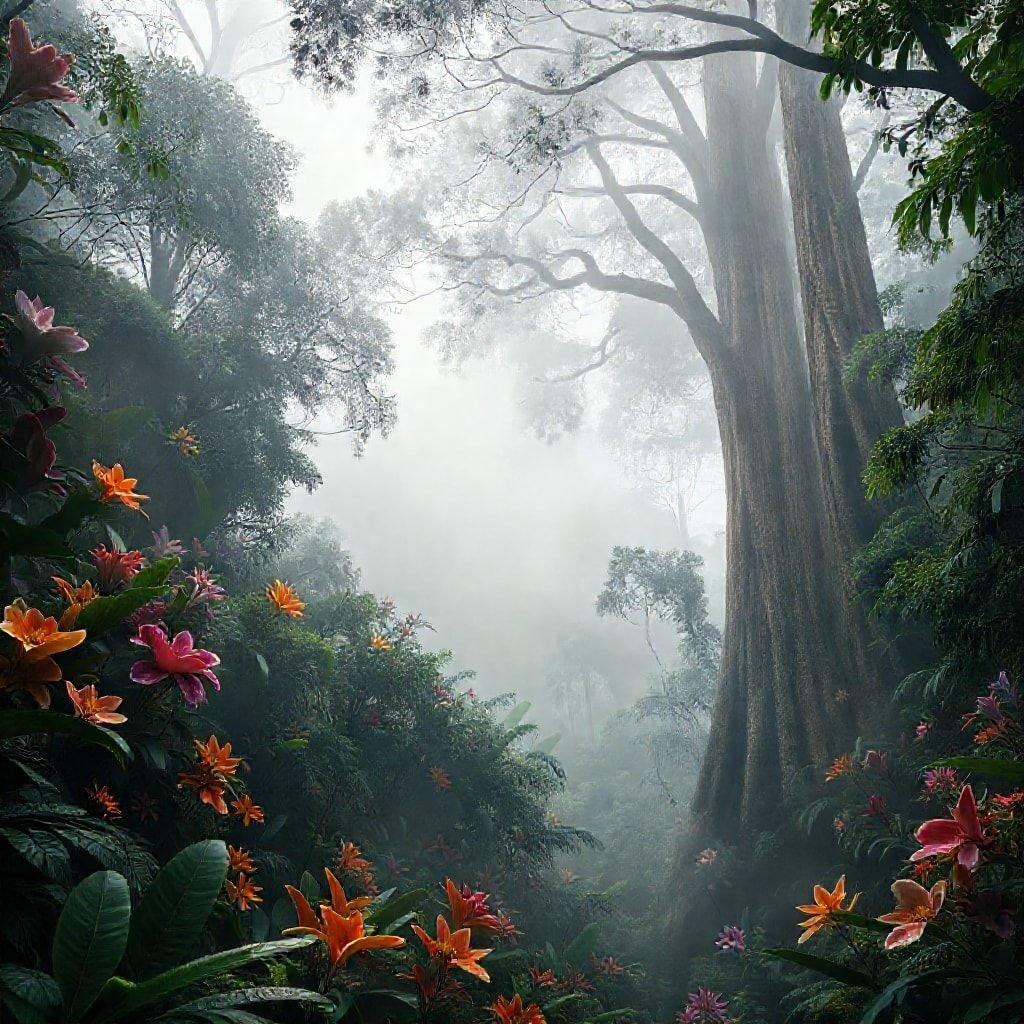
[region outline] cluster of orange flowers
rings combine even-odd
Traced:
[[[364,857],[359,847],[351,841],[344,841],[341,845],[335,861],[337,869],[341,872],[355,877],[367,893],[375,895],[379,890],[374,878],[371,862]]]
[[[229,870],[238,874],[234,880],[225,879],[225,886],[230,902],[241,912],[247,911],[253,906],[263,902],[263,897],[258,894],[262,892],[262,887],[253,883],[251,877],[256,869],[250,853],[242,848],[228,845]]]
[[[190,788],[195,790],[201,802],[208,805],[219,814],[228,814],[228,806],[224,798],[229,785],[235,777],[243,758],[231,756],[232,747],[231,743],[220,744],[217,738],[211,735],[206,743],[193,740],[200,759],[192,771],[179,773],[178,788]],[[264,822],[264,812],[247,793],[231,801],[232,814],[242,819],[243,826]]]

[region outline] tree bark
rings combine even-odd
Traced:
[[[779,808],[804,768],[825,763],[857,730],[860,701],[837,702],[834,691],[844,688],[857,695],[874,686],[868,635],[850,612],[826,503],[815,432],[812,397],[798,321],[781,171],[766,137],[766,115],[757,102],[755,58],[733,55],[704,60],[704,87],[712,195],[700,197],[718,307],[726,342],[709,361],[725,464],[727,511],[727,565],[726,618],[720,679],[708,742],[692,807],[698,830],[735,839],[744,831],[777,824]]]
[[[802,306],[805,342],[814,406],[814,428],[822,466],[827,508],[843,566],[872,537],[880,518],[879,507],[866,501],[861,473],[875,439],[903,420],[894,391],[864,382],[845,382],[843,365],[856,344],[863,336],[881,330],[884,324],[840,114],[841,104],[835,99],[823,103],[819,93],[820,78],[815,73],[784,63],[779,64],[779,88]],[[803,45],[809,34],[810,0],[786,0],[779,6],[780,30],[787,39]]]

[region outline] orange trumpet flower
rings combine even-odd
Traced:
[[[251,906],[263,902],[263,898],[258,895],[262,891],[262,887],[254,884],[242,871],[234,884],[231,880],[225,880],[225,885],[229,898],[239,911],[247,911]]]
[[[436,922],[436,939],[431,938],[424,930],[414,923],[412,928],[432,958],[444,961],[449,966],[457,967],[485,982],[490,980],[489,975],[479,962],[493,950],[491,949],[471,949],[471,930],[467,928],[459,929],[453,933],[443,915],[438,915]]]
[[[298,596],[295,588],[286,582],[276,579],[271,584],[267,585],[265,592],[268,600],[277,610],[290,617],[296,618],[302,617],[305,604]]]
[[[99,697],[96,685],[87,685],[78,690],[69,680],[66,685],[68,695],[74,707],[75,715],[90,723],[115,725],[127,722],[127,717],[115,711],[122,704],[122,698],[114,695]]]
[[[822,885],[815,885],[813,892],[814,904],[796,906],[796,910],[811,916],[799,925],[804,930],[798,940],[798,944],[802,944],[831,923],[833,914],[838,911],[851,911],[859,898],[859,893],[853,895],[846,906],[842,905],[846,895],[845,875],[839,879],[831,893]]]
[[[123,468],[120,463],[115,464],[112,468],[108,468],[94,460],[92,464],[93,475],[101,487],[100,500],[104,502],[115,500],[134,510],[141,510],[140,501],[150,500],[148,496],[138,493],[134,489],[137,483],[137,478],[130,478],[125,476]]]
[[[546,1024],[545,1018],[538,1005],[532,1003],[524,1006],[521,995],[516,993],[511,1000],[506,1000],[503,996],[499,996],[497,1000],[491,1007],[491,1011],[502,1024]]]

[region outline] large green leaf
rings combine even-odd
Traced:
[[[54,937],[52,959],[54,976],[63,993],[66,1019],[77,1022],[94,1001],[116,970],[123,956],[127,940],[131,913],[129,887],[124,877],[112,871],[101,871],[88,876],[71,891],[59,917]]]
[[[104,505],[87,490],[80,490],[71,494],[59,510],[42,521],[41,526],[62,536],[62,537],[81,526],[86,519],[97,517],[104,512]]]
[[[113,730],[72,716],[42,709],[0,710],[0,740],[40,734],[51,735],[64,735],[104,747],[114,755],[122,765],[132,757],[131,751],[126,742]]]
[[[394,896],[380,903],[373,904],[368,910],[366,917],[367,922],[375,927],[378,932],[386,933],[403,918],[407,919],[407,915],[416,910],[429,895],[428,889],[416,889],[405,893]]]
[[[991,758],[963,757],[952,757],[938,760],[932,763],[932,767],[949,767],[968,772],[981,774],[1016,782],[1024,780],[1024,762]]]
[[[0,1002],[7,1006],[19,1024],[50,1024],[56,1017],[62,1001],[61,991],[55,980],[45,973],[9,963],[0,964]]]
[[[193,953],[228,873],[229,861],[226,846],[222,840],[206,840],[185,848],[161,869],[133,914],[128,945],[128,959],[137,978],[144,979],[181,964]]]
[[[882,1012],[888,1009],[894,1004],[901,1004],[909,989],[926,981],[952,977],[948,972],[941,970],[934,970],[918,974],[914,974],[901,977],[886,987],[874,1002],[870,1005],[861,1019],[860,1024],[873,1024]]]
[[[576,967],[582,967],[586,959],[596,951],[600,936],[600,926],[596,921],[585,926],[582,930],[564,950],[564,958],[567,963]]]
[[[301,1002],[328,1007],[333,1005],[330,999],[314,991],[302,988],[278,986],[259,986],[225,992],[199,998],[187,1004],[175,1007],[171,1012],[175,1015],[197,1013],[202,1011],[228,1009],[261,1003],[282,1001]]]
[[[76,623],[77,628],[86,629],[91,637],[101,635],[117,625],[148,601],[163,597],[166,590],[166,582],[171,572],[180,563],[176,555],[157,561],[143,569],[132,579],[128,587],[118,594],[94,599],[81,610]]]
[[[52,880],[65,884],[70,884],[70,858],[66,848],[55,835],[45,830],[29,828],[19,829],[0,827],[0,836],[27,861]]]
[[[800,951],[787,948],[771,948],[763,950],[764,955],[781,959],[824,975],[845,984],[860,988],[865,988],[877,991],[879,987],[870,976],[830,960]]]
[[[65,560],[73,558],[74,554],[61,534],[40,525],[30,525],[24,524],[5,513],[0,513],[0,543],[5,554],[31,558],[39,558],[55,560]]]
[[[133,984],[118,978],[104,992],[93,1016],[93,1024],[101,1024],[113,1020],[122,1021],[188,987],[217,976],[228,974],[250,964],[298,951],[318,941],[313,937],[300,937],[261,943],[255,943],[203,957],[165,972],[138,984]]]

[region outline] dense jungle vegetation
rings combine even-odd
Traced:
[[[1024,1013],[1024,7],[1020,0],[750,0],[746,3],[646,0],[5,0],[0,175],[0,1020],[17,1024],[874,1024],[1019,1024]],[[551,447],[587,432],[670,528],[674,543],[634,543],[639,524],[625,521],[585,612],[558,619],[524,608],[545,672],[512,694],[465,670],[429,616],[367,589],[339,507],[326,519],[300,513],[295,495],[317,491],[330,470],[321,438],[342,434],[351,460],[388,443],[402,417],[400,308],[433,301],[423,335],[446,364],[502,366],[527,425]],[[307,216],[298,152],[267,128],[274,103],[317,123],[318,168],[345,179],[330,146],[349,144],[327,100],[362,102],[390,175]],[[410,568],[425,557],[400,530],[382,538]],[[466,600],[459,611],[479,631],[506,625]]]

